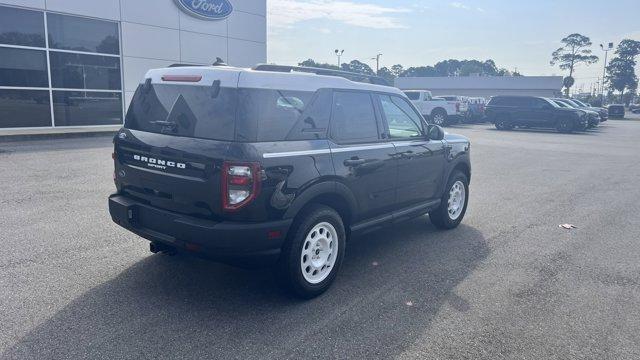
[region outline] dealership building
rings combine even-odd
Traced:
[[[169,66],[173,64],[211,64],[220,58],[230,65],[244,67],[266,62],[266,0],[0,0],[0,135],[23,133],[89,131],[110,131],[122,125],[126,108],[147,69]]]
[[[504,95],[519,95],[549,97],[558,97],[562,95],[563,79],[561,76],[468,76],[464,77],[397,77],[394,85],[403,90],[430,90],[434,96],[449,95],[454,95],[489,98],[493,96]]]

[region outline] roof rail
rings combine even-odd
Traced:
[[[391,86],[384,78],[374,75],[370,75],[346,71],[321,68],[296,66],[268,64],[259,64],[253,68],[253,70],[260,71],[289,72],[300,72],[311,73],[319,75],[334,76],[342,77],[352,81],[388,86]]]
[[[180,63],[175,63],[170,65],[169,64],[169,68],[178,67],[193,67],[206,66],[204,65],[186,64]]]

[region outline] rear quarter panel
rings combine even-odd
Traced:
[[[327,140],[313,140],[309,141],[295,141],[255,143],[248,145],[240,146],[237,152],[233,149],[229,152],[230,161],[245,159],[250,157],[261,163],[263,172],[262,187],[260,195],[253,206],[256,212],[247,215],[252,219],[269,220],[281,219],[302,193],[307,189],[324,181],[330,181],[335,173]]]

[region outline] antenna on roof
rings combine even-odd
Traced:
[[[229,65],[225,63],[224,60],[219,57],[216,57],[216,61],[211,65],[214,66],[227,66]]]

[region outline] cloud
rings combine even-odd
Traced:
[[[419,12],[427,12],[432,10],[432,7],[430,6],[418,3],[417,3],[410,6],[414,9]]]
[[[468,6],[462,3],[458,2],[451,2],[449,5],[455,8],[466,10],[470,10],[472,9]]]
[[[463,10],[469,11],[474,10],[478,12],[484,13],[485,11],[485,9],[481,7],[477,7],[473,8],[470,6],[460,2],[452,2],[448,4],[451,6],[451,7]]]
[[[407,28],[407,26],[398,21],[393,15],[408,12],[408,9],[381,6],[376,4],[358,3],[347,1],[319,0],[270,0],[268,3],[268,14],[270,27],[277,28],[289,28],[298,23],[303,21],[320,19],[335,21],[350,25],[368,28],[379,29],[394,29]]]

